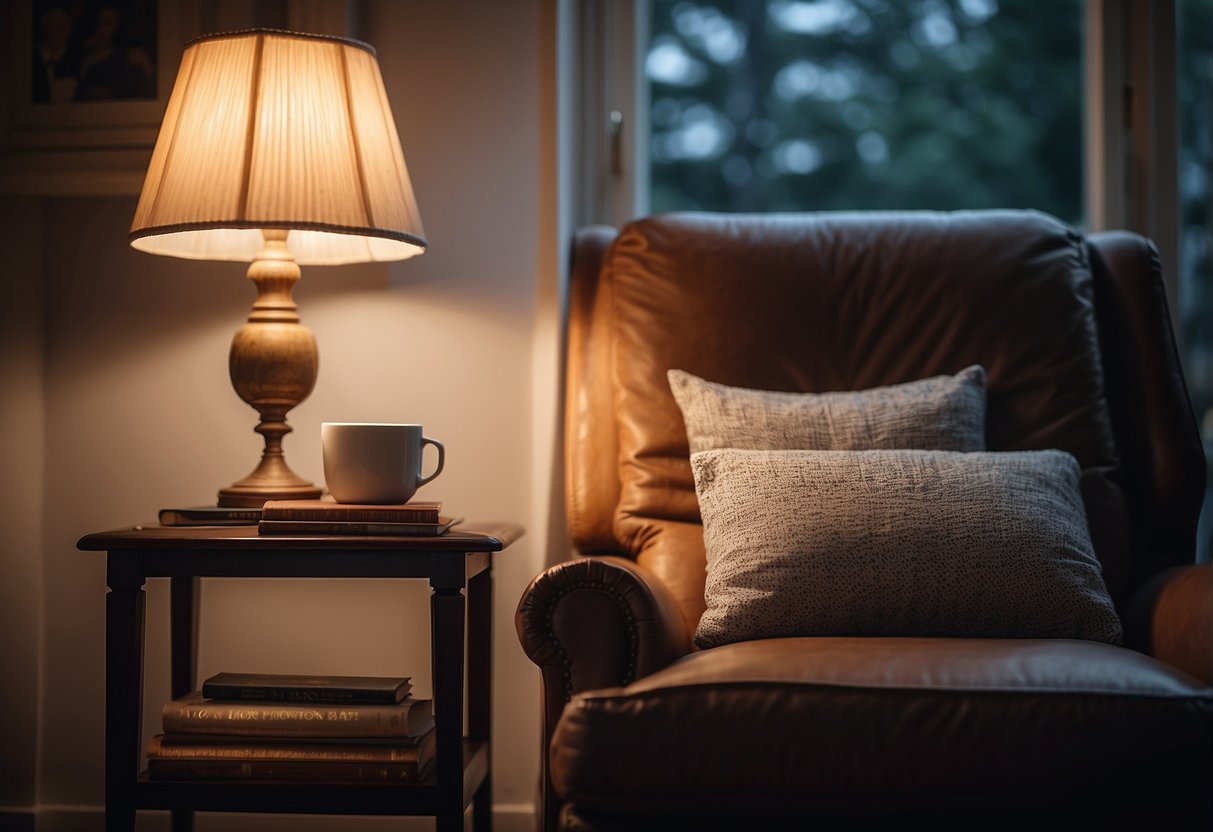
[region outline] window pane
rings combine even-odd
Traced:
[[[1194,405],[1200,415],[1213,406],[1213,245],[1213,215],[1210,183],[1213,169],[1213,0],[1181,0],[1177,9],[1179,44],[1178,75],[1180,155],[1179,162],[1180,227],[1179,293],[1182,325],[1182,338],[1187,360],[1187,373]]]
[[[1055,0],[1044,14],[1038,0],[652,0],[651,42],[644,65],[651,93],[651,210],[694,209],[744,211],[855,209],[1033,207],[1079,224],[1082,213],[1082,0]]]
[[[1180,337],[1189,389],[1196,415],[1202,420],[1207,457],[1213,449],[1213,191],[1210,184],[1213,177],[1213,0],[1181,0],[1177,5],[1178,38],[1179,170],[1179,303]],[[1213,524],[1213,489],[1206,496],[1199,541],[1200,561],[1210,560],[1210,528]]]

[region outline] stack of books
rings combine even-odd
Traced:
[[[409,678],[323,676],[315,677],[221,673],[208,679],[200,690],[166,703],[163,712],[163,733],[152,737],[148,749],[148,776],[153,779],[211,779],[291,781],[416,782],[423,778],[434,757],[434,723],[431,700],[412,698]]]
[[[270,500],[263,505],[258,530],[261,535],[283,534],[300,535],[316,534],[325,535],[382,535],[386,536],[441,535],[459,520],[442,514],[442,503],[434,501],[415,501],[398,505],[367,505],[338,503],[331,500]]]

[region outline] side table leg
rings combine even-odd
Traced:
[[[199,603],[199,579],[191,577],[171,577],[170,616],[171,695],[176,698],[195,690],[197,670]]]
[[[460,589],[435,588],[431,596],[433,665],[433,698],[436,726],[437,810],[436,827],[439,832],[462,832],[464,809],[464,771],[462,742],[463,726],[463,689],[465,610],[465,599]]]
[[[200,581],[194,576],[170,578],[170,641],[171,695],[176,698],[194,690],[196,685],[198,648],[199,590]],[[171,832],[192,832],[194,816],[192,809],[173,809],[171,815]]]
[[[142,708],[143,645],[145,616],[145,594],[134,556],[120,558],[111,553],[109,561],[109,592],[106,602],[106,832],[129,832],[134,828],[136,811],[135,792],[141,752],[140,735]]]
[[[491,567],[469,579],[467,592],[468,628],[467,644],[468,660],[468,739],[484,743],[489,760],[488,772],[473,798],[473,824],[476,832],[491,832],[492,826],[491,726],[492,710],[492,576]]]

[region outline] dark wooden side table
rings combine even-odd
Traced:
[[[171,809],[174,830],[190,830],[194,811],[433,815],[439,830],[462,830],[465,808],[471,803],[476,830],[491,829],[490,723],[491,719],[492,553],[505,549],[523,533],[519,525],[505,524],[459,526],[444,535],[432,537],[314,536],[259,536],[255,527],[137,527],[86,535],[77,544],[81,550],[107,551],[106,659],[106,832],[132,831],[137,809]],[[146,579],[170,578],[171,690],[174,698],[196,689],[199,577],[427,578],[431,587],[431,630],[436,743],[435,760],[423,782],[408,784],[151,780],[140,770]],[[465,663],[467,688],[467,726],[464,722]]]

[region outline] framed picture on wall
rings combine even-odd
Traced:
[[[261,26],[344,36],[358,16],[358,0],[248,0],[239,4],[217,0],[3,0],[0,4],[0,61],[8,62],[0,76],[0,176],[0,194],[41,196],[138,196],[186,42],[202,34]]]
[[[83,195],[138,194],[185,42],[201,32],[202,8],[201,0],[12,0],[5,9],[6,108],[0,145],[0,192],[37,195]]]
[[[34,109],[87,102],[154,101],[158,98],[158,10],[156,0],[108,0],[104,2],[66,3],[61,0],[34,0],[30,39],[32,57],[28,92],[22,96]]]

